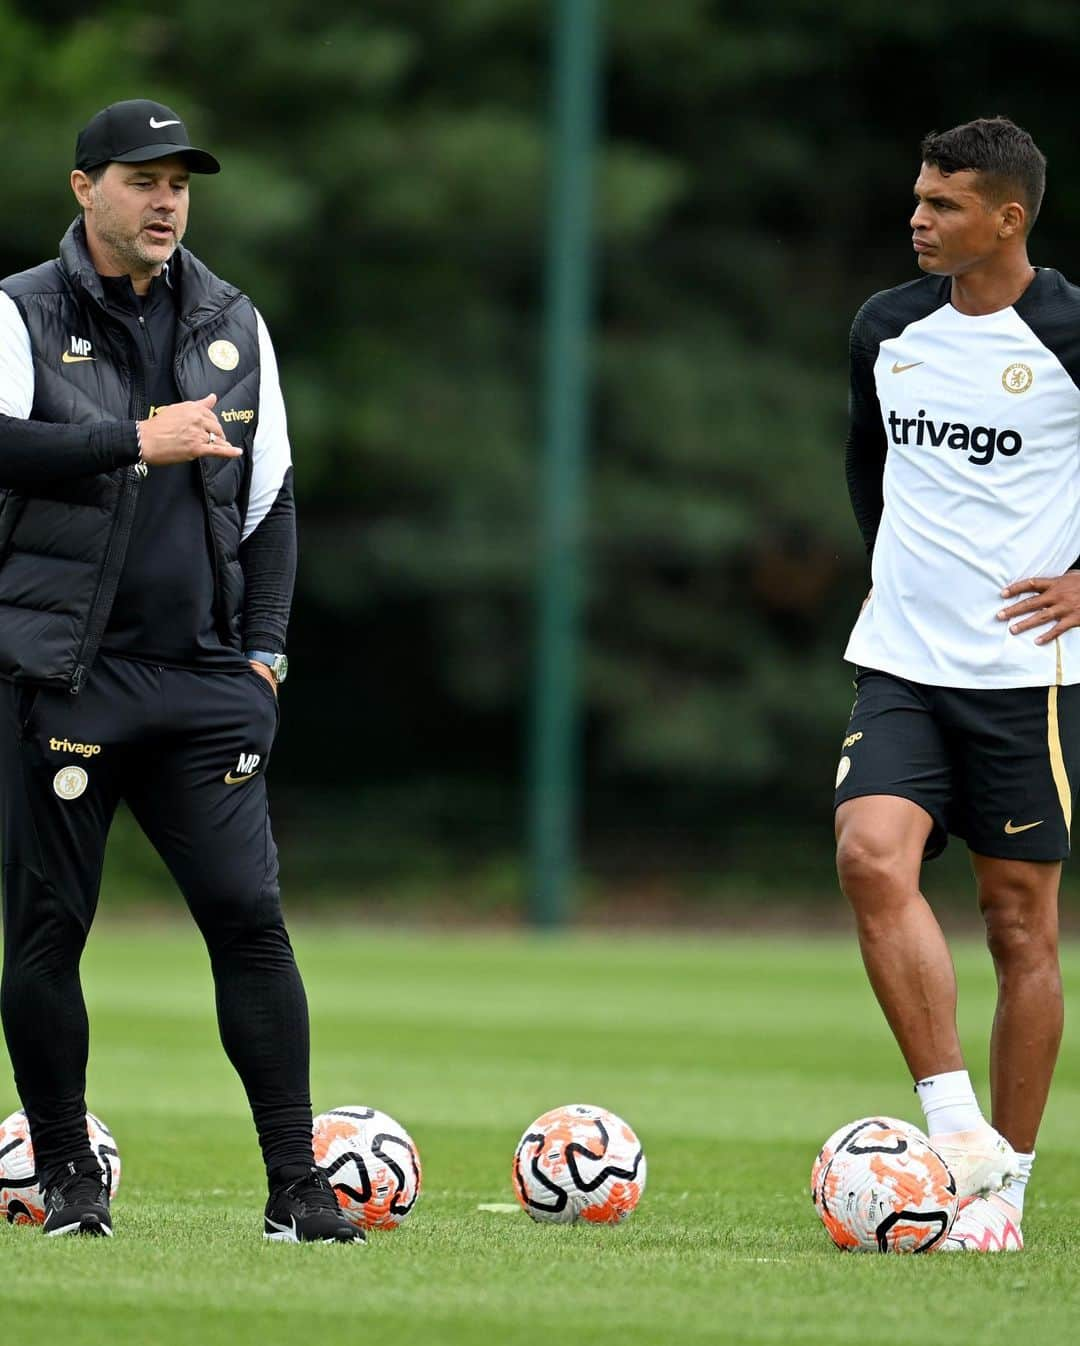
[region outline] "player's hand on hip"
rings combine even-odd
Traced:
[[[278,686],[273,674],[267,665],[255,660],[249,660],[250,665],[254,672],[266,680],[272,688],[276,697],[278,693]]]
[[[1080,571],[1072,570],[1056,577],[1036,577],[1015,581],[1002,591],[1002,598],[1017,598],[1021,595],[1029,595],[998,611],[997,620],[1010,622],[1009,630],[1013,634],[1020,634],[1037,627],[1050,625],[1050,629],[1037,636],[1034,643],[1038,645],[1049,643],[1071,628],[1080,625]]]
[[[152,418],[139,422],[143,462],[152,467],[179,463],[205,456],[237,457],[242,455],[242,450],[229,444],[220,422],[212,410],[218,398],[213,393],[199,400],[178,403],[162,407]]]

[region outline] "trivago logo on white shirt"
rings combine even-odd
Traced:
[[[995,427],[978,425],[973,427],[961,421],[936,421],[927,418],[926,409],[920,409],[915,418],[902,417],[894,410],[890,412],[887,421],[892,443],[936,448],[945,447],[968,454],[968,461],[980,467],[992,461],[996,452],[1010,458],[1019,453],[1023,446],[1023,438],[1019,431],[1011,429],[999,430]]]
[[[1080,390],[1060,357],[1012,307],[980,318],[965,315],[946,303],[881,341],[872,370],[887,444],[883,482],[884,507],[874,548],[872,596],[857,620],[845,655],[850,661],[931,685],[955,687],[1016,687],[1080,681],[1080,640],[1075,629],[1051,646],[1035,646],[1037,630],[1014,636],[996,617],[1003,587],[1017,579],[1063,573],[1080,558]],[[1052,330],[1063,331],[1059,298]],[[1080,329],[1079,301],[1071,325]]]

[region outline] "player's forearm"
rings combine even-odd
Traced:
[[[245,594],[243,628],[243,648],[284,652],[297,565],[295,506],[292,489],[292,472],[289,468],[270,510],[240,548],[239,557],[245,581]]]
[[[0,488],[30,493],[60,481],[112,471],[116,468],[137,461],[139,449],[134,421],[108,421],[87,425],[74,425],[28,420],[0,414]]]
[[[884,447],[853,425],[849,434],[846,447],[845,469],[850,500],[868,555],[872,553],[884,506],[883,495]]]

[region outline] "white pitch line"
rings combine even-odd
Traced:
[[[786,1264],[794,1262],[797,1259],[791,1258],[747,1257],[728,1259],[733,1262],[756,1263],[775,1263]]]

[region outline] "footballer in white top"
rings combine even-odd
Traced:
[[[910,230],[921,278],[875,295],[859,310],[852,328],[850,418],[846,470],[851,502],[871,560],[871,585],[845,654],[856,666],[857,697],[841,745],[835,792],[838,877],[853,911],[867,974],[916,1086],[932,1145],[947,1163],[964,1206],[950,1249],[979,1252],[1019,1250],[1025,1192],[1061,1037],[1063,1017],[1056,905],[1080,770],[1080,412],[1080,291],[1054,270],[1031,266],[1026,244],[1045,186],[1045,159],[1028,134],[1004,117],[983,118],[924,139]],[[966,841],[999,989],[990,1049],[990,1121],[986,1120],[965,1066],[956,1024],[957,982],[947,942],[921,887],[923,862],[942,851],[950,834]]]
[[[872,594],[855,625],[845,656],[853,662],[944,688],[1014,688],[1080,681],[1080,630],[1067,630],[1054,644],[1037,646],[1033,634],[1014,635],[998,618],[1003,587],[1026,576],[1058,575],[1080,558],[1080,292],[1054,271],[1042,269],[1012,306],[986,315],[966,315],[950,303],[951,278],[929,276],[875,296],[859,311],[852,337],[853,437],[868,437],[870,455],[884,441],[883,509],[873,546]]]

